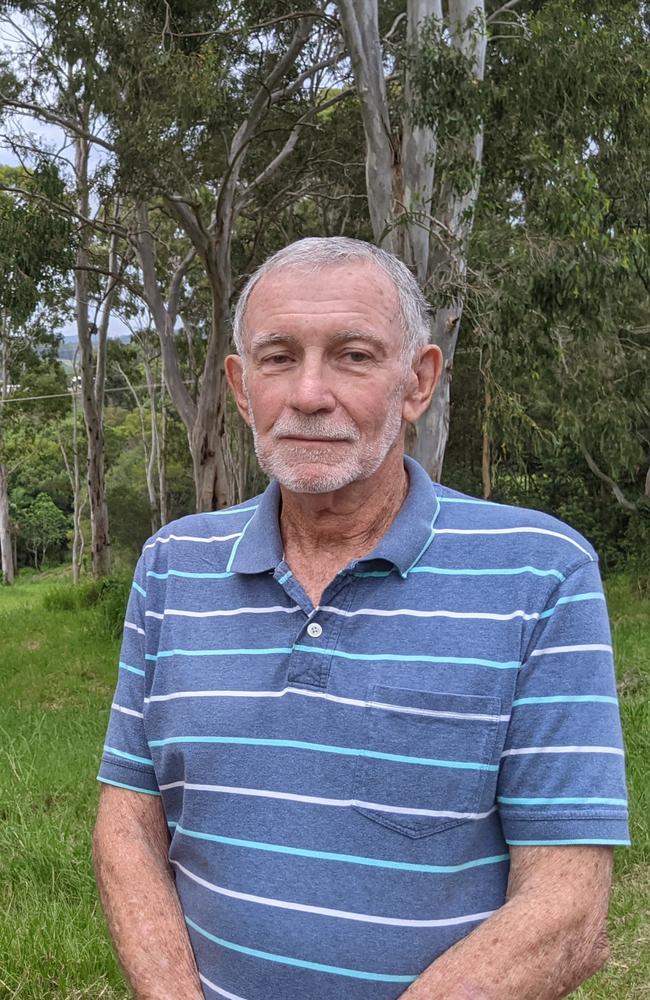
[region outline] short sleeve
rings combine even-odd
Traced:
[[[118,676],[98,778],[102,782],[148,794],[159,794],[152,761],[145,733],[143,711],[144,706],[146,654],[145,644],[146,628],[146,577],[143,557],[136,568],[126,614],[119,664]]]
[[[629,844],[624,757],[608,616],[597,564],[591,560],[580,565],[558,585],[538,619],[527,648],[523,652],[505,747],[500,764],[497,800],[505,839],[512,845],[575,844]]]

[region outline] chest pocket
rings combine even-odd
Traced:
[[[493,760],[499,723],[500,702],[497,698],[419,691],[375,685],[370,694],[364,720],[363,753],[357,758],[353,794],[355,810],[376,822],[414,838],[428,835],[476,818],[476,813],[487,812],[493,807],[498,764]]]

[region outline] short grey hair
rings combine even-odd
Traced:
[[[394,283],[398,299],[398,316],[404,337],[403,352],[404,361],[410,364],[419,350],[430,341],[430,321],[428,304],[415,278],[406,265],[393,254],[365,241],[344,237],[308,237],[294,242],[278,251],[265,261],[248,279],[240,295],[233,317],[233,339],[238,355],[244,356],[245,316],[249,299],[253,290],[263,277],[273,271],[292,268],[309,274],[329,266],[354,261],[371,261]]]

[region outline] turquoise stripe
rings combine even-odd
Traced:
[[[449,568],[429,566],[416,566],[409,570],[409,573],[425,573],[450,576],[509,576],[527,573],[542,577],[552,576],[562,582],[567,578],[559,571],[552,569],[543,570],[530,566],[503,568]],[[387,571],[372,571],[352,573],[353,576],[361,578],[379,578],[387,576],[396,571],[392,569]]]
[[[118,665],[120,669],[133,673],[139,676],[145,676],[145,672],[138,668],[132,666],[120,661]]]
[[[254,514],[245,524],[239,537],[235,541],[232,547],[229,559],[226,567],[226,571],[230,572],[238,548],[245,534],[247,528],[253,519]]]
[[[167,579],[170,576],[195,579],[223,579],[232,577],[234,574],[230,572],[211,573],[191,572],[187,572],[171,569],[164,573],[159,573],[152,571],[147,571],[146,576],[161,580]]]
[[[497,801],[506,804],[526,805],[571,804],[586,805],[597,804],[623,806],[627,806],[627,801],[623,799],[600,797],[561,797],[539,798],[522,798],[504,797],[498,796]]]
[[[153,767],[153,762],[151,759],[131,754],[109,746],[104,744],[104,751],[116,756]]]
[[[296,848],[284,845],[252,841],[189,830],[177,824],[175,832],[191,837],[232,846],[316,859],[357,864],[388,869],[436,874],[452,874],[465,870],[508,861],[509,853],[477,859],[456,865],[445,866],[393,861],[374,858]]]
[[[484,500],[471,498],[463,498],[439,497],[440,503],[448,503],[469,504],[487,506],[492,506],[503,507],[504,505]]]
[[[549,617],[553,614],[557,607],[565,604],[590,600],[605,600],[604,594],[601,592],[587,592],[560,598],[553,607],[545,611],[540,614],[540,619]]]
[[[132,588],[136,590],[141,595],[146,598],[146,592],[137,582],[133,581],[132,586]]]
[[[510,576],[528,573],[541,577],[552,576],[563,582],[567,579],[561,572],[554,569],[540,569],[530,566],[495,568],[453,568],[431,567],[415,567],[411,572],[418,573],[431,573],[440,575],[463,576]]]
[[[507,843],[512,846],[552,846],[575,845],[598,845],[621,846],[631,846],[631,840],[624,840],[605,838],[598,839],[594,838],[590,838],[580,839],[576,838],[574,839],[538,840],[508,840]]]
[[[285,583],[288,579],[292,577],[292,573],[289,569],[280,579],[279,577],[278,583],[281,585]]]
[[[576,695],[564,696],[558,695],[556,696],[550,696],[530,697],[517,699],[512,702],[512,707],[523,705],[561,703],[604,703],[618,705],[617,698],[608,696],[588,695]]]
[[[367,972],[302,960],[263,951],[240,945],[215,936],[202,928],[185,915],[186,923],[203,936],[225,948],[254,957],[295,967],[347,977],[377,982],[408,983],[414,982],[417,976],[392,975]]]
[[[96,776],[99,782],[134,791],[144,794],[152,795],[161,797],[159,791],[150,790],[106,778],[101,776]]]
[[[485,666],[500,669],[518,669],[520,665],[519,661],[496,661],[484,659],[470,658],[385,653],[373,654],[355,653],[338,650],[332,650],[319,647],[297,644],[292,648],[296,650],[330,656],[339,657],[351,660],[368,661],[421,662]]]
[[[159,651],[157,654],[145,654],[145,659],[154,660],[161,658],[173,656],[214,656],[237,655],[261,655],[288,654],[292,652],[292,647],[273,647],[269,648],[251,648],[229,649],[195,650],[176,649]]]
[[[242,513],[257,511],[257,505],[240,508],[235,509],[231,508],[213,511],[205,512],[211,516],[235,515]]]
[[[412,571],[430,546],[434,538],[435,533],[434,529],[434,525],[440,510],[440,503],[436,494],[436,505],[430,527],[430,533],[428,538],[424,545],[415,559],[403,575],[404,579]]]
[[[269,746],[294,749],[302,749],[348,756],[363,757],[419,765],[483,771],[498,771],[498,765],[482,764],[484,763],[414,757],[368,750],[290,740],[258,738],[209,736],[178,736],[148,741],[149,747],[160,747],[173,744],[192,743],[220,744],[254,746]]]

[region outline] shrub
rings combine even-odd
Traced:
[[[117,638],[121,635],[128,601],[131,588],[131,579],[129,575],[115,574],[99,580],[99,592],[97,606],[97,625],[100,632],[111,638]]]
[[[70,582],[60,583],[48,589],[45,593],[43,599],[43,605],[46,610],[61,610],[65,611],[82,609],[95,606],[100,599],[102,581],[90,580],[85,580],[76,585]]]

